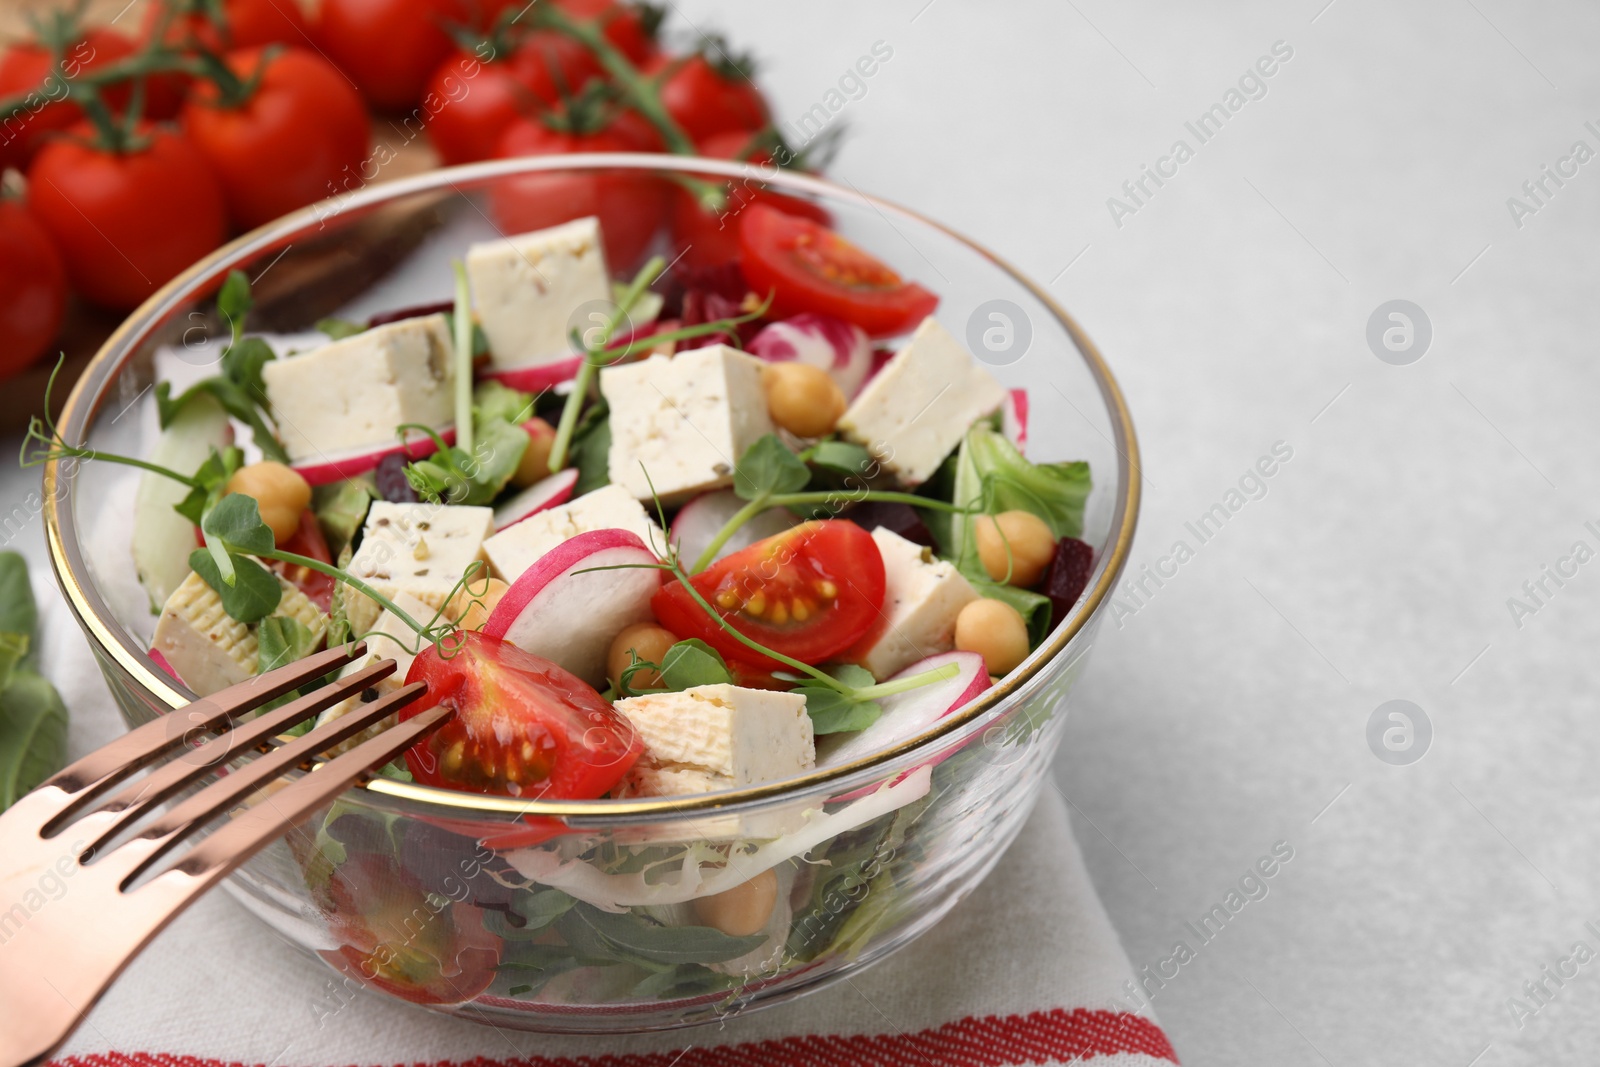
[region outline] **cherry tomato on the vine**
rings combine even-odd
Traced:
[[[74,288],[93,302],[118,310],[132,309],[172,277],[222,243],[227,231],[222,188],[205,157],[191,142],[176,133],[145,125],[136,130],[137,145],[121,152],[86,143],[95,131],[85,125],[74,128],[75,139],[54,141],[40,150],[28,171],[31,207],[61,252]]]
[[[445,654],[436,647],[425,648],[414,660],[406,681],[428,683],[428,700],[402,709],[399,717],[406,719],[437,703],[455,709],[455,717],[407,752],[406,760],[417,782],[475,792],[545,799],[593,799],[612,789],[644,751],[628,723],[591,686],[556,664],[477,631],[458,631]]]
[[[834,519],[808,521],[733,553],[690,579],[696,591],[736,630],[769,649],[807,663],[820,663],[854,645],[881,623],[887,582],[881,554],[871,535],[851,521]],[[663,586],[653,599],[652,608],[661,624],[676,634],[703,639],[727,659],[766,669],[791,669],[745,646],[709,616],[678,580]]]
[[[905,281],[888,266],[817,222],[785,213],[767,204],[753,203],[742,212],[739,220],[740,266],[751,288],[758,293],[774,293],[773,316],[784,317],[804,312],[827,314],[856,324],[874,337],[892,336],[915,326],[935,309],[939,297],[917,284]]]
[[[832,221],[826,210],[811,202],[768,190],[757,177],[730,181],[723,186],[724,201],[715,211],[707,207],[687,188],[673,187],[671,194],[670,223],[674,246],[682,253],[682,263],[690,267],[709,266],[735,261],[739,255],[739,216],[750,204],[759,203],[826,225]],[[765,148],[752,148],[758,137],[757,131],[739,130],[714,135],[699,142],[696,147],[699,154],[709,158],[746,160],[756,167],[771,164],[773,154]]]
[[[720,133],[758,128],[767,123],[768,110],[761,92],[737,63],[718,54],[719,66],[699,53],[686,58],[659,56],[645,69],[652,74],[671,69],[660,90],[662,104],[679,126],[696,142]]]
[[[650,172],[618,171],[526,175],[497,183],[490,194],[496,220],[506,232],[527,232],[589,215],[599,216],[608,266],[615,272],[625,272],[635,265],[649,245],[662,220],[665,192],[661,179]],[[557,155],[586,152],[635,152],[656,150],[655,132],[630,112],[613,117],[605,128],[591,133],[568,133],[551,129],[540,120],[521,118],[506,127],[499,144],[499,157]]]
[[[557,6],[575,18],[593,22],[601,27],[604,36],[636,66],[642,66],[651,60],[656,52],[656,23],[660,20],[647,7],[610,0],[554,0]]]
[[[463,0],[323,0],[312,32],[324,53],[355,82],[365,98],[378,110],[404,111],[416,105],[430,76],[455,48],[446,27],[468,22],[472,7]]]
[[[231,53],[226,61],[236,76],[247,82],[267,63],[252,97],[235,106],[224,105],[214,82],[198,82],[181,115],[185,133],[209,160],[223,187],[231,217],[242,228],[253,228],[286,213],[334,194],[344,186],[348,174],[358,174],[368,151],[369,120],[359,95],[337,69],[312,51],[290,48],[268,54],[260,48]]]
[[[16,200],[0,196],[0,381],[9,378],[39,358],[49,347],[61,325],[65,304],[67,283],[64,262],[41,224]]]
[[[225,0],[216,21],[206,12],[210,5],[204,0],[169,0],[168,7],[175,9],[167,30],[165,41],[177,47],[193,43],[213,52],[278,44],[301,48],[310,47],[310,26],[297,0]],[[162,4],[151,4],[146,15],[144,30],[147,37],[155,31],[163,13]]]
[[[25,97],[25,110],[0,124],[0,166],[25,166],[50,135],[66,130],[84,117],[80,105],[64,98],[77,75],[126,59],[137,51],[133,40],[112,29],[95,28],[87,30],[81,39],[63,48],[58,65],[49,49],[38,43],[16,44],[0,52],[0,98]],[[106,90],[106,103],[116,111],[126,106],[131,91],[127,85]]]

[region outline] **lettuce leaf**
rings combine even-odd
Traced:
[[[963,506],[978,506],[991,515],[1014,509],[1031,512],[1047,522],[1056,538],[1081,536],[1084,508],[1092,486],[1088,463],[1082,461],[1034,464],[1026,459],[1004,435],[981,421],[969,430],[958,452],[954,471],[953,502]],[[947,554],[959,563],[963,560],[971,520],[963,522],[959,517],[949,524]]]

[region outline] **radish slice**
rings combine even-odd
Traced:
[[[873,366],[872,348],[864,331],[855,325],[828,315],[805,313],[767,325],[751,340],[747,348],[750,353],[770,362],[797,361],[819,367],[831,375],[847,398],[855,396],[867,379]]]
[[[1002,432],[1017,448],[1019,452],[1025,454],[1028,434],[1029,400],[1025,389],[1017,388],[1009,390],[1001,409]]]
[[[186,685],[175,669],[161,652],[157,649],[151,648],[147,653],[148,658],[163,672],[181,685]]]
[[[501,638],[532,654],[550,660],[598,688],[605,686],[606,660],[611,642],[624,627],[653,618],[649,602],[662,583],[663,573],[653,567],[660,561],[635,534],[615,528],[582,532],[541,557],[513,583],[496,606],[482,630],[486,635]]]
[[[420,436],[403,444],[369,446],[333,456],[322,455],[292,464],[293,468],[312,486],[329,484],[360,475],[372,470],[387,456],[403,453],[410,460],[421,459],[436,452],[439,448],[432,437]],[[453,426],[436,431],[447,445],[454,445],[455,431]]]
[[[685,560],[696,560],[722,528],[747,502],[730,489],[707,492],[695,497],[683,506],[671,525],[672,537]],[[720,559],[751,544],[789,529],[802,521],[793,512],[782,508],[773,508],[762,512],[744,524],[722,547],[714,558]]]
[[[567,356],[535,364],[507,369],[484,372],[480,377],[497,381],[511,388],[537,393],[574,380],[584,359],[581,354]],[[657,333],[678,329],[680,324],[676,319],[652,323],[617,338],[608,347],[608,351],[619,349],[637,340],[643,340]],[[665,342],[660,346],[643,354],[672,354],[675,342]]]
[[[580,474],[575,468],[567,468],[542,479],[495,508],[495,529],[499,532],[539,512],[564,503],[571,499]]]
[[[879,699],[882,714],[873,725],[855,733],[831,735],[817,740],[817,770],[840,766],[882,751],[921,733],[935,724],[939,719],[965,705],[989,687],[989,678],[983,658],[974,652],[955,651],[926,658],[906,668],[888,681],[905,679],[955,662],[960,670],[954,677]]]

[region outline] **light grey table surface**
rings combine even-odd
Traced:
[[[829,120],[850,130],[831,173],[973,234],[1046,284],[1102,347],[1128,394],[1145,454],[1145,505],[1130,570],[1161,567],[1172,577],[1121,598],[1077,693],[1058,770],[1091,871],[1136,967],[1165,975],[1153,1005],[1186,1064],[1592,1064],[1600,1034],[1600,860],[1600,726],[1591,696],[1600,587],[1600,530],[1594,246],[1600,215],[1600,160],[1576,161],[1600,150],[1600,6],[1477,0],[1197,4],[908,0],[869,5],[684,2],[672,25],[723,28],[760,58],[779,119],[797,122],[878,41],[893,55]],[[1281,441],[1293,454],[1203,546],[1187,529]],[[1192,929],[1280,841],[1294,856],[1209,942]],[[1420,707],[1410,747],[1384,763],[1368,740],[1369,719],[1391,699]],[[1397,298],[1421,308],[1409,348],[1380,361],[1368,339],[1369,318]],[[1238,107],[1204,143],[1184,125],[1231,101]],[[29,479],[0,473],[0,500],[20,499]],[[1267,79],[1244,77],[1276,44],[1281,58]],[[1128,197],[1147,165],[1177,173]],[[40,560],[37,521],[13,542]],[[1163,561],[1181,539],[1196,551],[1180,566]],[[1193,152],[1181,165],[1161,162],[1181,139]]]

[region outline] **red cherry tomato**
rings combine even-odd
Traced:
[[[42,225],[16,200],[0,197],[0,381],[10,378],[42,356],[56,336],[63,317],[67,287],[65,265]]]
[[[650,173],[620,171],[529,175],[499,182],[490,193],[494,216],[505,233],[518,233],[544,228],[589,215],[600,217],[607,264],[613,272],[625,272],[635,265],[649,245],[662,221],[665,193],[661,179]],[[499,145],[498,156],[555,155],[585,152],[632,152],[652,150],[641,121],[623,114],[602,131],[587,134],[557,133],[536,120],[519,119],[506,128]]]
[[[356,980],[412,1003],[431,1005],[464,1003],[484,992],[495,978],[503,946],[501,940],[487,930],[482,909],[451,900],[435,887],[427,890],[392,858],[369,852],[353,852],[332,868],[327,883],[318,894],[325,909],[328,932],[339,946],[318,953],[335,968]]]
[[[656,52],[655,27],[656,18],[650,15],[644,7],[621,3],[616,0],[554,0],[557,6],[574,18],[592,22],[600,26],[606,39],[638,67],[652,60]]]
[[[0,98],[25,96],[27,105],[23,112],[0,123],[0,170],[7,166],[24,167],[50,134],[66,130],[82,119],[83,113],[78,104],[62,100],[75,76],[129,57],[137,50],[133,40],[111,29],[94,28],[87,31],[82,39],[64,48],[59,67],[54,64],[50,50],[38,44],[18,44],[0,52]],[[107,104],[117,111],[127,105],[130,89],[122,85],[105,93]]]
[[[730,181],[724,188],[725,201],[720,210],[708,210],[689,189],[675,186],[671,189],[670,225],[674,248],[682,253],[681,262],[688,267],[708,267],[733,262],[739,258],[738,219],[744,208],[753,203],[766,204],[781,211],[827,225],[832,221],[826,210],[814,203],[767,190],[760,181],[753,179]],[[708,158],[748,160],[753,165],[761,166],[772,163],[771,153],[765,149],[750,150],[756,136],[754,131],[739,130],[715,135],[697,144],[699,154]]]
[[[686,59],[660,56],[647,67],[649,73],[659,73],[670,66],[675,68],[661,87],[661,102],[676,123],[696,142],[723,132],[760,128],[768,122],[768,109],[760,91],[749,78],[728,63],[721,69],[701,55],[697,54]]]
[[[219,245],[227,233],[222,190],[205,156],[188,139],[162,129],[142,125],[137,134],[146,143],[121,154],[72,140],[55,141],[42,148],[28,171],[31,209],[51,235],[64,260],[74,288],[91,301],[119,310],[133,309],[163,283]],[[74,130],[85,139],[94,133],[85,125]]]
[[[739,236],[742,272],[753,290],[759,294],[774,293],[773,317],[780,318],[804,312],[827,314],[853,322],[874,337],[892,336],[915,326],[936,308],[939,297],[915,283],[907,282],[885,264],[818,223],[783,212],[767,204],[754,203],[741,212]]]
[[[485,42],[472,52],[457,52],[432,75],[423,100],[433,102],[427,131],[446,165],[489,159],[495,155],[503,132],[518,119],[559,103],[564,93],[573,93],[601,72],[598,64],[580,43],[549,30],[530,33],[503,55],[495,55],[493,40]],[[497,56],[491,63],[481,58],[487,55]]]
[[[313,32],[324,54],[353,80],[365,98],[377,109],[403,111],[417,105],[428,79],[454,49],[446,26],[467,23],[471,8],[462,0],[323,0]]]
[[[302,565],[273,562],[270,566],[296,587],[325,613],[329,611],[336,581],[327,575]],[[320,525],[313,510],[306,509],[302,513],[297,531],[287,542],[279,546],[283,551],[332,564],[332,557]]]
[[[880,623],[886,590],[885,570],[877,544],[863,528],[848,520],[813,520],[731,554],[690,580],[697,591],[734,629],[774,651],[811,664],[820,663],[854,645]],[[660,623],[675,634],[703,639],[727,659],[766,669],[791,669],[744,646],[711,618],[678,580],[665,585],[654,597],[651,605]]]
[[[166,41],[175,46],[194,44],[213,52],[278,44],[302,48],[311,47],[310,28],[297,0],[224,0],[218,20],[214,21],[207,13],[208,3],[204,0],[182,0],[166,6],[178,9],[167,28]],[[146,15],[144,31],[147,38],[154,32],[162,13],[162,4],[151,4]]]
[[[221,106],[215,83],[199,82],[181,117],[185,133],[208,159],[222,184],[230,215],[239,226],[249,229],[338,192],[351,175],[358,175],[367,153],[370,133],[368,117],[359,95],[337,69],[313,52],[292,48],[273,53],[253,95],[237,107]],[[229,68],[244,81],[256,76],[266,55],[261,48],[229,54]]]
[[[644,751],[626,721],[588,684],[555,664],[476,631],[458,631],[459,645],[443,656],[437,647],[426,648],[415,659],[405,680],[428,683],[428,700],[401,710],[403,720],[437,703],[453,708],[457,716],[406,753],[407,762],[417,782],[472,792],[546,799],[594,799],[611,790]]]

